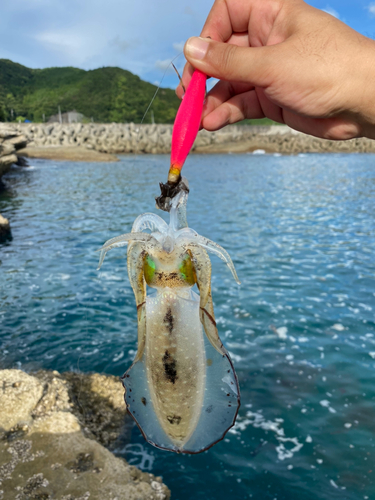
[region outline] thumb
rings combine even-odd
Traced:
[[[187,60],[196,68],[208,75],[222,80],[233,81],[253,84],[254,86],[265,87],[271,83],[274,64],[275,62],[275,46],[259,47],[241,47],[234,45],[215,41],[211,39],[198,37],[190,37],[186,43],[184,49],[184,53]]]

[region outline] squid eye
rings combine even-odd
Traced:
[[[145,260],[144,267],[144,276],[148,285],[152,280],[154,276],[156,268],[156,264],[154,260],[148,255],[147,255]]]

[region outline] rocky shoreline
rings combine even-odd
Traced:
[[[132,123],[128,124],[100,124],[91,123],[87,124],[10,124],[16,133],[24,135],[28,142],[27,152],[35,148],[44,148],[52,153],[52,148],[82,148],[101,153],[114,154],[166,154],[170,152],[172,131],[172,125],[137,125]],[[262,149],[270,153],[292,154],[305,153],[340,152],[369,152],[375,153],[375,141],[364,138],[355,139],[347,141],[332,141],[320,139],[294,131],[286,126],[249,126],[233,125],[216,132],[200,131],[193,147],[193,152],[200,153],[223,153],[227,152],[242,153]]]
[[[16,163],[23,166],[26,162],[19,156],[19,151],[27,146],[27,138],[13,127],[5,127],[0,125],[0,190],[2,187],[1,180],[3,175],[7,173],[11,167],[12,164]],[[0,214],[0,241],[9,237],[10,237],[11,231],[9,221]]]
[[[10,169],[11,165],[19,161],[19,156],[18,150],[25,148],[28,142],[25,136],[20,132],[15,129],[15,127],[0,127],[0,178]]]
[[[169,500],[171,491],[162,483],[162,478],[140,471],[112,453],[118,442],[128,441],[132,422],[125,412],[122,384],[117,377],[97,374],[59,373],[55,371],[42,371],[32,374],[13,369],[0,371],[0,500],[124,500]]]

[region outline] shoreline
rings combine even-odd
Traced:
[[[27,142],[27,148],[19,151],[29,157],[74,161],[117,161],[116,154],[170,154],[172,125],[153,125],[119,124],[115,123],[109,124],[55,124],[31,124],[7,124],[7,128],[12,129],[15,134],[21,134]],[[303,153],[375,153],[375,141],[367,138],[359,138],[346,141],[335,141],[320,139],[295,131],[284,125],[274,126],[261,126],[231,125],[215,132],[200,131],[192,149],[192,153],[210,154],[231,153],[246,153],[258,150],[263,150],[268,153],[279,153],[285,155],[291,155]]]
[[[93,162],[116,162],[120,160],[114,154],[104,153],[82,147],[61,146],[31,147],[27,147],[18,151],[19,155],[28,159],[46,159],[60,161]]]

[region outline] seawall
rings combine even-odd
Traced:
[[[1,179],[3,175],[7,173],[13,163],[25,164],[18,157],[18,151],[27,145],[27,139],[19,131],[12,127],[2,126],[0,123],[0,189],[2,188]],[[0,214],[0,241],[10,236],[10,226],[9,221]]]
[[[27,148],[55,148],[60,147],[71,148],[75,147],[88,149],[103,153],[120,154],[165,154],[170,152],[172,129],[172,125],[164,125],[156,124],[152,125],[120,124],[9,124],[18,134],[22,134],[29,143]],[[375,140],[360,138],[347,141],[333,141],[320,139],[294,131],[286,126],[249,126],[233,125],[216,132],[200,131],[193,147],[193,152],[201,153],[248,152],[263,148],[266,152],[277,152],[283,154],[314,153],[325,152],[375,152]]]
[[[27,144],[27,139],[17,128],[13,126],[9,126],[0,124],[0,179],[10,168],[12,164],[18,162],[18,150],[24,148]]]

